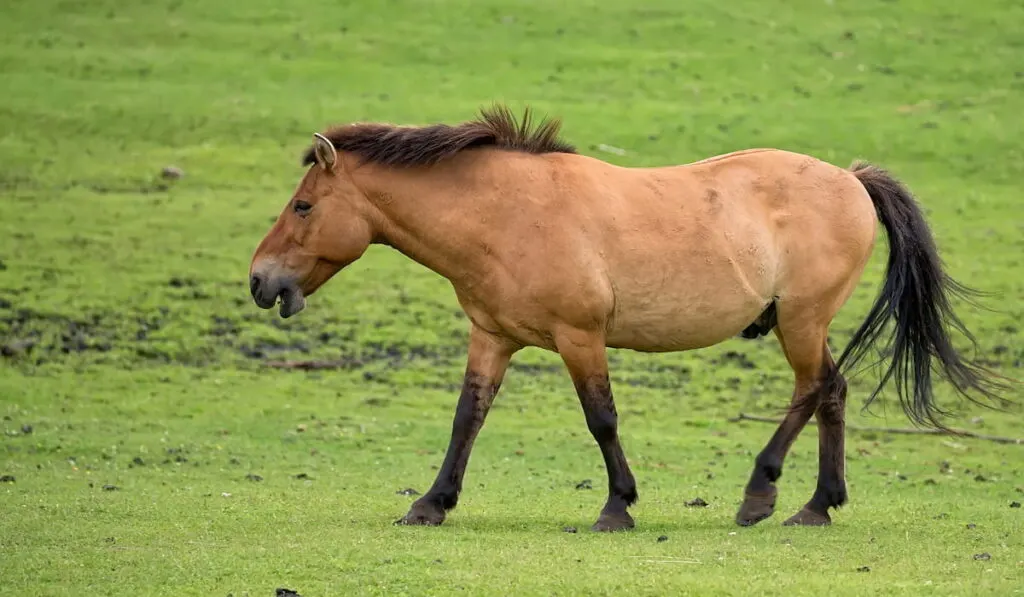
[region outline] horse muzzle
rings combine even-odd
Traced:
[[[252,297],[257,306],[263,309],[272,309],[279,301],[280,305],[279,313],[282,318],[288,318],[302,311],[305,306],[305,297],[300,288],[293,282],[286,282],[258,273],[253,273],[250,277],[249,284]]]

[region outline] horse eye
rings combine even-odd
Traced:
[[[310,211],[312,209],[312,205],[305,201],[297,200],[294,203],[294,211],[299,215],[307,215]]]

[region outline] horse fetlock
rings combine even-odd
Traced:
[[[433,496],[431,501],[442,509],[446,511],[454,509],[457,505],[459,497],[459,492],[457,489],[456,491],[448,492]]]
[[[844,484],[841,488],[832,493],[830,497],[830,505],[835,508],[838,508],[846,504],[848,500],[848,494]]]
[[[620,502],[623,509],[634,504],[638,499],[638,494],[635,483],[631,482],[629,484],[617,485],[611,485],[609,496],[609,503],[613,500]]]
[[[828,483],[821,484],[816,490],[815,495],[812,501],[818,504],[824,509],[833,508],[838,508],[845,504],[848,500],[848,495],[845,481],[839,480]]]
[[[759,455],[754,462],[761,472],[768,481],[774,483],[781,477],[783,465],[782,461],[772,453],[771,455]]]

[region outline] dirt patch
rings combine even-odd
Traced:
[[[306,371],[325,370],[356,370],[371,366],[392,369],[404,368],[412,363],[428,361],[437,366],[448,366],[456,359],[461,359],[464,355],[464,348],[455,346],[443,347],[419,345],[365,343],[356,347],[352,352],[333,359],[315,360],[266,360],[266,365],[274,368],[293,369]],[[267,355],[266,350],[257,349],[246,354],[251,358],[265,359]],[[366,371],[363,376],[368,382],[378,379],[377,373]],[[275,350],[285,350],[289,348],[277,343]]]
[[[201,283],[193,278],[175,276],[168,279],[167,286],[173,290],[169,293],[173,299],[187,301],[206,300],[212,298],[212,295],[203,290]]]
[[[254,312],[235,317],[218,314],[197,323],[193,312],[164,305],[145,311],[94,311],[89,313],[68,315],[18,307],[19,295],[7,293],[0,303],[0,359],[22,366],[64,361],[70,356],[84,357],[99,364],[115,358],[122,365],[125,359],[195,366],[207,366],[225,361],[240,365],[247,361],[260,368],[267,363],[280,367],[293,356],[322,354],[327,350],[335,352],[335,357],[283,365],[302,370],[333,369],[351,370],[371,366],[393,369],[424,361],[447,367],[453,359],[464,359],[464,337],[453,338],[451,344],[421,345],[400,343],[360,342],[353,332],[324,331],[324,325],[337,325],[331,317],[298,325],[264,318]],[[182,303],[207,297],[200,282],[188,277],[178,276],[167,279],[166,285],[174,294],[171,301]],[[264,334],[259,331],[270,327],[275,330]],[[187,339],[188,345],[182,346],[181,338]],[[117,351],[117,355],[105,356],[110,351]],[[242,362],[232,355],[243,355]]]
[[[305,354],[310,352],[309,345],[303,340],[296,339],[288,341],[266,340],[260,341],[245,345],[239,347],[239,351],[245,356],[251,359],[266,359],[273,355],[288,352],[297,352]]]
[[[731,363],[743,369],[751,370],[757,368],[757,365],[744,354],[736,351],[727,351],[718,358],[711,361],[715,364],[722,364]]]
[[[339,359],[319,360],[283,360],[267,361],[266,365],[273,368],[292,369],[307,371],[326,370],[352,370],[364,367],[365,363],[361,360],[353,358],[337,358]],[[261,358],[250,354],[245,354],[251,358]],[[364,401],[368,404],[371,402]]]
[[[167,191],[171,186],[165,182],[159,181],[147,181],[131,182],[127,181],[122,184],[93,184],[81,185],[98,194],[141,194],[162,193]]]
[[[531,376],[539,376],[547,374],[558,374],[563,373],[564,367],[560,364],[549,364],[519,363],[513,362],[509,364],[509,369],[513,371],[522,373]]]
[[[631,387],[643,388],[661,390],[678,390],[686,387],[685,380],[667,377],[659,377],[633,376],[622,378],[621,382]]]
[[[8,359],[37,356],[41,353],[71,354],[91,351],[106,352],[113,348],[114,338],[104,324],[102,316],[94,314],[85,319],[76,319],[61,315],[41,313],[30,309],[15,309],[0,313],[0,334],[8,338],[0,349],[0,354]]]
[[[212,325],[208,333],[214,337],[237,336],[241,331],[241,326],[235,321],[229,318],[214,315],[211,318]]]
[[[0,345],[0,356],[8,358],[14,358],[29,355],[36,344],[36,340],[32,339],[20,339]]]
[[[166,448],[166,453],[168,457],[164,459],[163,463],[165,465],[174,463],[183,464],[189,462],[189,458],[187,457],[187,453],[185,449],[178,447]]]
[[[33,178],[21,176],[0,176],[0,189],[7,190],[33,190],[52,193],[78,188],[85,189],[98,194],[146,194],[165,193],[170,187],[168,180],[152,179],[141,179],[143,178],[101,182],[86,180],[75,180],[63,184],[53,185],[44,184]]]

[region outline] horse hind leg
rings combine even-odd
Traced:
[[[788,326],[783,323],[775,332],[795,376],[795,384],[790,405],[784,418],[769,441],[755,459],[755,464],[746,488],[743,502],[736,516],[736,523],[742,526],[751,526],[771,516],[774,512],[777,493],[775,482],[781,477],[784,461],[789,449],[818,407],[824,360],[827,353],[826,339],[827,329],[819,325]]]
[[[848,496],[845,479],[845,411],[847,387],[846,382],[829,355],[823,380],[818,390],[817,406],[815,413],[818,424],[819,446],[819,470],[816,488],[810,500],[801,510],[784,522],[785,525],[803,525],[818,526],[830,524],[829,508],[838,508],[846,502]]]

